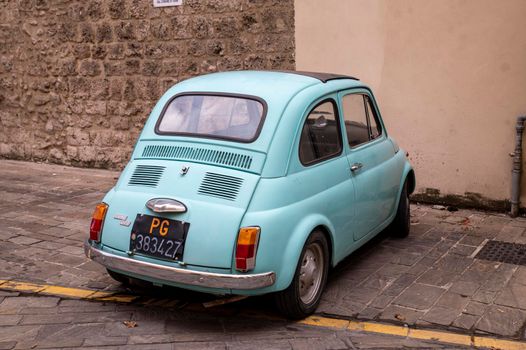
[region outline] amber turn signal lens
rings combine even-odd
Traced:
[[[100,238],[103,224],[104,220],[108,207],[108,205],[104,203],[99,203],[96,207],[92,216],[90,228],[90,240],[97,242],[100,242]]]
[[[260,228],[258,227],[245,227],[240,229],[238,236],[237,244],[236,249],[236,269],[245,272],[254,269],[255,265],[256,256],[258,243],[259,242]]]

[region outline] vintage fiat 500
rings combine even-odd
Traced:
[[[308,72],[238,71],[211,74],[192,78],[177,84],[167,91],[155,106],[143,129],[129,162],[115,186],[95,208],[85,251],[88,257],[105,266],[112,277],[122,282],[130,277],[150,282],[218,294],[252,295],[274,293],[277,306],[287,317],[300,318],[314,312],[320,300],[329,269],[387,227],[395,236],[404,237],[409,233],[409,194],[415,189],[415,177],[405,153],[388,134],[371,90],[357,79],[340,75]]]

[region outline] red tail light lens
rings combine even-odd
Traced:
[[[108,207],[108,205],[104,203],[99,203],[96,207],[92,217],[90,228],[90,240],[97,242],[100,242],[100,237],[104,220]]]
[[[260,227],[246,227],[240,229],[237,242],[235,260],[236,258],[236,270],[244,272],[254,269],[255,265],[257,249],[259,240],[260,231]]]

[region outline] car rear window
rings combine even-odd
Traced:
[[[237,140],[247,142],[254,141],[257,137],[264,117],[265,109],[263,102],[253,98],[234,96],[192,94],[192,95],[179,95],[169,102],[159,120],[156,127],[156,132],[160,134],[183,135]]]

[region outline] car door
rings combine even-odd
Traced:
[[[346,140],[344,147],[349,165],[349,175],[354,183],[355,193],[355,200],[353,204],[355,209],[354,221],[351,223],[354,240],[359,240],[373,231],[378,231],[379,227],[386,222],[392,212],[398,186],[397,179],[388,176],[388,160],[394,156],[394,150],[382,126],[377,109],[368,90],[363,89],[340,92],[339,98],[343,123],[344,136]]]
[[[317,103],[312,107],[303,122],[299,139],[298,154],[301,170],[298,174],[306,187],[305,192],[317,193],[307,201],[312,207],[312,211],[321,214],[329,219],[333,226],[334,231],[333,254],[336,261],[341,260],[346,254],[347,250],[353,243],[353,233],[347,230],[346,224],[353,220],[354,210],[352,204],[354,196],[353,180],[349,177],[347,157],[343,150],[341,122],[336,101],[338,96],[334,94]]]

